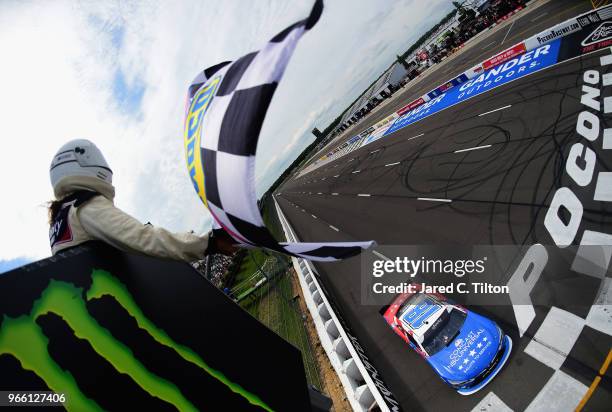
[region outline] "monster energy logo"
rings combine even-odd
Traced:
[[[92,284],[84,296],[82,289],[63,281],[52,280],[39,299],[34,303],[30,314],[15,318],[5,317],[0,329],[0,355],[9,354],[18,359],[24,369],[32,371],[42,379],[53,392],[67,394],[67,399],[64,405],[68,411],[97,411],[102,409],[95,401],[85,396],[80,390],[72,374],[64,370],[50,358],[47,348],[48,340],[36,322],[37,318],[51,312],[61,317],[72,329],[76,337],[87,341],[99,355],[106,359],[119,373],[127,374],[143,389],[150,394],[173,405],[180,411],[197,411],[198,409],[184,396],[176,385],[148,371],[144,365],[135,359],[130,348],[113,338],[110,332],[99,324],[87,311],[86,302],[106,296],[111,296],[135,319],[139,327],[149,333],[156,342],[172,349],[185,360],[195,365],[226,386],[237,395],[242,397],[252,404],[269,411],[272,410],[261,399],[230,380],[222,373],[210,367],[191,349],[175,342],[163,331],[146,318],[125,286],[108,272],[95,269],[92,274]]]

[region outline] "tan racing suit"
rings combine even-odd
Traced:
[[[70,247],[75,246],[90,240],[101,240],[121,250],[140,253],[152,256],[177,260],[190,261],[202,259],[208,246],[208,235],[200,236],[190,233],[176,234],[149,224],[144,224],[114,206],[114,186],[93,177],[81,176],[71,176],[61,179],[54,189],[56,198],[64,201],[51,226],[49,236],[53,254]]]

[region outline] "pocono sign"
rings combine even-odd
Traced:
[[[575,272],[602,279],[606,276],[612,255],[612,234],[604,233],[594,230],[593,224],[583,219],[584,207],[582,202],[612,202],[612,171],[607,170],[605,162],[596,160],[612,154],[606,150],[612,150],[612,128],[606,128],[601,114],[612,114],[612,97],[602,97],[602,89],[612,87],[612,76],[608,73],[601,74],[596,68],[583,71],[580,101],[582,109],[577,115],[575,131],[580,140],[570,146],[565,158],[564,176],[566,185],[557,189],[553,196],[544,219],[544,227],[558,248],[567,248],[578,240],[579,245],[570,268]],[[542,244],[535,244],[529,248],[508,283],[510,295],[521,337],[536,317],[530,294],[549,260],[548,252]],[[600,58],[601,66],[608,70],[612,69],[612,54],[607,54]],[[582,224],[584,229],[579,231]]]

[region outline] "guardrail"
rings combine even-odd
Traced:
[[[588,25],[612,18],[612,4],[582,14],[564,21],[524,40],[513,45],[469,69],[452,79],[440,85],[402,107],[395,112],[378,123],[368,135],[364,136],[366,129],[360,132],[356,137],[361,136],[363,144],[355,148],[358,148],[375,140],[367,138],[370,135],[383,134],[398,117],[405,116],[411,112],[424,109],[429,104],[433,104],[436,98],[447,92],[454,87],[462,85],[480,75],[485,71],[538,48],[553,41],[581,30]],[[343,156],[347,151],[336,147],[300,172],[299,176],[306,174],[324,164]]]
[[[314,322],[321,344],[342,384],[347,395],[347,399],[354,411],[365,412],[371,410],[376,406],[382,411],[399,411],[399,405],[391,393],[380,379],[376,370],[371,363],[367,361],[367,357],[355,338],[343,326],[343,322],[328,299],[317,278],[316,269],[305,259],[292,257],[292,263],[297,274],[306,304]],[[275,199],[274,200],[276,211],[284,231],[287,241],[293,242],[299,241]]]

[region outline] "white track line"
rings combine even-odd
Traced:
[[[517,20],[513,20],[512,24],[511,25],[503,39],[501,43],[500,42],[500,46],[501,44],[502,46],[505,41],[508,35],[513,27],[513,26],[516,21]]]
[[[357,196],[362,197],[369,197],[372,195],[370,194],[357,194]]]
[[[335,196],[336,196],[340,193],[333,192],[335,193],[330,193]]]
[[[546,15],[548,15],[548,12],[544,12],[546,13],[543,13],[536,17],[532,19],[531,18],[531,22],[533,22]]]
[[[487,90],[485,93],[489,93],[496,89],[506,86],[518,80],[523,80],[532,75],[548,70],[553,69],[559,66],[570,63],[578,59],[584,58],[597,53],[602,53],[600,52],[605,49],[598,49],[581,55],[575,56],[566,60],[559,62],[553,64],[538,70],[531,72],[527,75],[515,78],[511,80],[506,83],[500,84]],[[602,61],[602,65],[612,64],[612,55],[605,55],[600,57]],[[482,94],[478,94],[464,100],[456,102],[452,104],[444,109],[445,110],[466,102],[473,98]],[[411,124],[415,124],[427,118],[443,111],[443,110],[435,113],[418,120]],[[399,129],[390,134],[392,134],[402,129]],[[603,63],[604,60],[607,63]]]
[[[357,171],[353,171],[352,174],[360,173],[360,170],[355,170]]]
[[[385,164],[385,168],[386,167],[397,165],[401,163],[402,162],[393,162],[395,163]]]
[[[482,113],[478,115],[480,117],[494,112],[506,109],[511,107],[513,105],[509,105],[502,107],[489,111]]]
[[[317,219],[317,217],[313,214],[310,215],[315,219]]]
[[[432,198],[422,198],[420,197],[416,199],[419,200],[426,201],[443,202],[447,202],[449,203],[453,201],[450,199]]]
[[[391,261],[392,260],[381,253],[376,251],[376,250],[371,251],[377,256],[387,261]]]
[[[497,41],[494,40],[490,42],[485,45],[481,48],[483,50],[487,48],[491,45]]]
[[[376,149],[378,150],[371,151],[370,154],[376,153],[377,152],[381,150],[382,149]]]
[[[483,149],[491,147],[491,145],[484,145],[482,146],[478,146],[470,148],[465,149],[455,150],[454,153],[460,153],[470,151]]]
[[[319,192],[316,194],[321,195],[322,195],[322,192]]]
[[[332,177],[337,178],[339,177],[339,175],[335,175]]]
[[[405,140],[410,140],[420,137],[424,135],[424,133],[421,133],[421,134],[411,137]]]
[[[339,232],[339,229],[332,225],[329,225],[330,228],[338,232]]]

